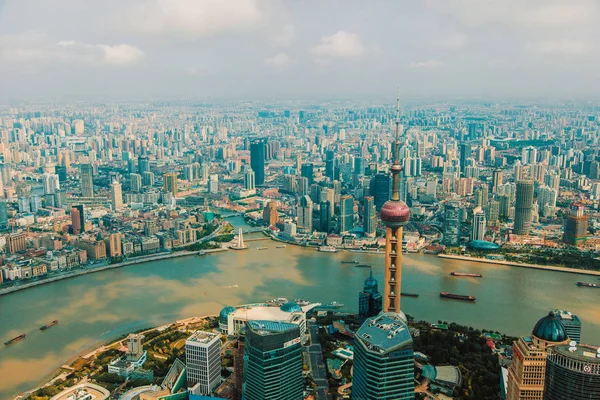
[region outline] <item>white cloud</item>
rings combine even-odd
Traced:
[[[282,29],[282,30],[272,37],[272,43],[274,46],[287,47],[291,45],[295,38],[295,29],[293,25],[287,23]]]
[[[141,61],[145,56],[143,51],[133,45],[125,44],[110,45],[102,44],[85,44],[70,40],[66,41],[53,42],[47,36],[34,33],[24,33],[24,34],[0,37],[0,61],[6,65],[27,65],[28,68],[33,69],[57,63],[67,63],[82,64],[94,66],[125,66]]]
[[[311,49],[312,54],[320,59],[341,58],[357,58],[365,55],[367,51],[359,35],[345,31],[338,31],[334,35],[322,37],[320,43]]]
[[[570,40],[564,39],[555,41],[549,40],[531,43],[528,48],[534,52],[543,55],[581,55],[589,53],[592,47],[587,42],[579,40]]]
[[[277,70],[281,70],[285,69],[291,65],[293,61],[289,55],[285,52],[281,52],[274,56],[265,59],[264,61],[265,65]]]
[[[264,14],[260,8],[258,0],[138,0],[125,12],[123,21],[126,27],[130,27],[139,32],[156,35],[181,35],[187,37],[206,37],[233,31],[238,31],[259,27]]]
[[[411,62],[412,63],[408,64],[408,68],[415,69],[424,69],[435,68],[439,67],[443,65],[443,63],[437,60],[429,60],[425,61]]]
[[[433,46],[434,45],[441,48],[450,49],[456,49],[463,48],[467,45],[468,41],[467,35],[460,33],[455,33],[453,34],[449,34],[439,38],[433,42]]]

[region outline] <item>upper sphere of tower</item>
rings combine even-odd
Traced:
[[[387,227],[397,227],[405,225],[410,219],[411,212],[410,209],[404,202],[400,201],[389,200],[382,206],[380,214],[381,219]]]

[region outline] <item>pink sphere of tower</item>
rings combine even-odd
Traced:
[[[380,216],[385,225],[389,227],[399,227],[405,225],[410,219],[411,213],[410,209],[404,202],[400,201],[388,200],[382,207],[380,212]]]

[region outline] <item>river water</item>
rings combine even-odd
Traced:
[[[373,273],[381,285],[383,274],[383,256],[375,254],[341,252],[333,254],[289,245],[285,248],[276,248],[276,242],[264,241],[250,242],[250,249],[151,262],[78,277],[32,288],[0,297],[0,340],[4,341],[23,333],[29,334],[24,341],[0,348],[0,398],[4,399],[35,386],[46,379],[58,367],[77,354],[126,333],[188,317],[218,313],[223,306],[257,302],[277,297],[302,298],[323,303],[337,301],[346,304],[345,310],[357,311],[357,295],[369,273],[369,268],[358,268],[351,264],[341,264],[341,260],[356,260],[373,266]],[[575,287],[577,281],[596,281],[596,277],[443,259],[430,255],[410,254],[403,257],[403,291],[420,293],[420,298],[402,298],[402,310],[418,319],[453,321],[466,325],[497,330],[514,335],[528,335],[537,320],[553,308],[568,309],[583,319],[582,342],[600,345],[600,290]],[[476,304],[438,298],[441,291],[477,296]],[[453,278],[448,275],[453,271],[483,273],[484,278]],[[44,332],[38,330],[38,326],[59,318],[60,324]],[[240,227],[244,220],[237,218],[231,222]],[[269,246],[268,250],[258,251],[256,246]]]

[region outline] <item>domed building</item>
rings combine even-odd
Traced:
[[[513,345],[514,358],[509,370],[507,394],[507,400],[528,398],[543,399],[547,353],[548,349],[554,346],[566,344],[571,342],[558,314],[552,311],[539,320],[533,328],[531,337],[521,337]]]
[[[226,306],[220,311],[219,316],[219,328],[222,332],[226,332],[227,331],[228,321],[228,316],[236,310],[234,307],[230,306]]]

